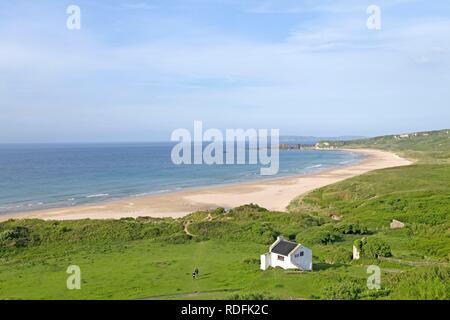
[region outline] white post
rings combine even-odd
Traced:
[[[353,247],[353,260],[359,260],[360,258],[360,253],[354,244]]]

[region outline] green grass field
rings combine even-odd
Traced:
[[[117,244],[110,247],[104,253],[102,247],[79,248],[67,247],[57,254],[49,247],[34,250],[26,255],[20,254],[2,264],[0,280],[2,287],[2,297],[10,299],[126,299],[177,298],[229,298],[238,293],[262,293],[266,296],[272,295],[285,298],[310,298],[321,295],[320,286],[338,282],[337,275],[348,274],[364,282],[364,269],[357,266],[339,266],[320,264],[318,271],[311,273],[301,273],[273,270],[266,272],[259,272],[259,261],[254,260],[254,253],[266,250],[265,246],[240,242],[205,241],[182,244],[170,244],[154,243],[150,241],[141,240],[131,242],[124,245]],[[82,290],[68,290],[66,286],[66,267],[71,264],[78,264],[82,272]],[[200,277],[194,281],[191,277],[191,272],[196,266],[200,269]]]
[[[450,137],[445,130],[399,139],[393,136],[335,144],[347,147],[369,147],[395,151],[418,161],[412,166],[380,170],[319,189],[292,201],[288,212],[271,212],[254,205],[243,206],[227,213],[222,210],[194,213],[182,219],[158,219],[144,218],[100,221],[88,220],[58,222],[33,220],[17,221],[11,220],[0,224],[0,299],[353,299],[450,299]],[[280,234],[303,243],[313,250],[314,271],[305,273],[275,269],[259,271],[259,255],[267,251],[270,243]],[[381,290],[368,290],[366,286],[367,266],[374,264],[382,268]],[[67,290],[66,285],[67,275],[66,270],[69,265],[77,265],[81,268],[82,280],[81,290]],[[351,252],[354,242],[364,238],[368,239],[364,258],[352,262]],[[406,223],[405,229],[391,230],[388,225],[393,218]],[[190,273],[198,267],[201,275],[194,281]],[[341,217],[340,221],[332,220],[332,215]],[[184,233],[186,223],[190,235]]]

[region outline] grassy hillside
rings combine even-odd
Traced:
[[[222,210],[210,212],[198,212],[180,220],[164,219],[130,219],[103,221],[89,221],[45,222],[37,220],[11,221],[0,224],[0,232],[3,236],[0,269],[0,297],[11,299],[59,298],[68,299],[92,299],[199,298],[225,298],[254,297],[277,298],[313,298],[322,296],[322,288],[338,284],[341,277],[346,276],[364,283],[364,268],[339,263],[335,264],[325,262],[340,259],[341,253],[331,248],[324,248],[316,252],[315,273],[286,272],[281,270],[259,272],[259,255],[265,252],[275,236],[281,233],[293,237],[310,227],[321,225],[325,219],[301,213],[274,213],[250,204],[227,213]],[[82,290],[66,290],[67,267],[74,264],[80,266],[82,273]],[[196,281],[191,278],[191,272],[198,267],[201,275]],[[189,237],[183,230],[188,223],[187,232],[194,235]],[[344,261],[349,261],[348,251]]]
[[[450,188],[449,139],[444,130],[402,139],[389,137],[349,142],[336,142],[336,145],[348,147],[373,147],[398,152],[419,160],[412,166],[376,171],[314,191],[293,201],[288,212],[271,212],[254,205],[243,206],[227,212],[219,209],[208,212],[197,212],[181,219],[157,219],[145,218],[101,221],[86,220],[57,222],[34,220],[0,222],[0,298],[7,299],[152,299],[240,299],[244,298],[307,299],[450,299]],[[269,245],[279,233],[313,248],[314,271],[305,273],[275,269],[259,271],[259,255],[267,251]],[[82,290],[68,290],[66,286],[66,270],[69,265],[79,265],[82,273]],[[381,290],[367,290],[367,265],[380,265],[382,272]],[[362,260],[352,261],[351,249],[355,242],[365,244]],[[406,228],[391,230],[388,225],[393,218],[406,223]],[[199,267],[200,277],[194,281],[190,273]]]
[[[398,287],[407,287],[396,293],[392,291],[389,297],[416,298],[431,298],[425,293],[436,292],[434,286],[440,281],[446,281],[442,289],[446,298],[450,297],[449,275],[450,247],[450,130],[441,130],[342,142],[328,142],[333,146],[343,148],[373,148],[392,151],[405,157],[415,161],[415,165],[376,171],[316,190],[293,201],[289,208],[291,212],[312,212],[325,217],[334,215],[341,218],[341,223],[359,224],[368,228],[371,237],[376,237],[388,243],[391,249],[392,258],[384,259],[398,264],[413,266],[412,270],[402,273],[398,277]],[[399,220],[407,224],[404,229],[390,230],[389,223],[393,219]],[[436,270],[440,267],[440,276],[431,276]],[[322,226],[316,229],[327,228]]]
[[[425,163],[446,164],[450,163],[450,129],[444,129],[446,130],[422,132],[384,136],[377,137],[373,138],[347,141],[324,141],[318,144],[323,147],[327,144],[341,148],[372,148],[396,152],[405,157],[415,160],[419,163]]]

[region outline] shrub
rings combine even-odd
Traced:
[[[307,230],[303,233],[298,234],[296,239],[299,243],[303,242],[315,244],[323,244],[325,245],[330,244],[340,239],[339,235],[336,231],[331,228],[312,228]]]
[[[325,287],[322,293],[323,298],[327,300],[354,300],[359,299],[361,295],[364,291],[364,286],[361,284],[351,280],[343,280],[339,282],[339,283]]]
[[[356,234],[363,235],[368,234],[368,228],[364,226],[362,226],[358,224],[344,224],[340,225],[335,228],[339,233],[346,234]]]
[[[211,212],[214,214],[217,214],[218,215],[226,213],[226,210],[223,208],[220,207],[215,209]]]
[[[244,264],[253,265],[258,265],[260,264],[260,260],[255,258],[246,258],[248,259],[244,259],[243,262]]]
[[[165,237],[161,238],[161,240],[168,244],[182,244],[186,243],[190,241],[192,237],[184,233],[177,233],[179,234],[175,234]]]
[[[7,246],[16,247],[23,247],[27,245],[30,239],[29,236],[29,231],[27,228],[21,227],[13,227],[15,228],[5,230],[1,232],[0,233],[0,246],[3,247],[9,247]]]
[[[190,232],[205,239],[215,239],[237,241],[252,241],[257,243],[268,244],[272,243],[276,237],[277,233],[269,224],[263,223],[264,224],[249,222],[251,223],[238,223],[227,221],[202,221],[192,223],[189,228]]]
[[[15,231],[10,229],[8,230],[6,230],[0,233],[0,242],[6,242],[6,241],[14,239],[15,235]]]
[[[352,252],[346,248],[341,247],[329,246],[325,249],[324,253],[324,257],[326,262],[331,264],[342,263],[344,264],[349,263],[352,261]]]
[[[369,258],[388,257],[392,255],[390,246],[384,241],[377,238],[371,237],[369,238],[364,238],[360,240],[355,240],[354,245],[359,250],[361,255]]]
[[[250,211],[257,212],[268,212],[268,210],[259,206],[259,205],[251,203],[251,204],[244,205],[236,208],[232,209],[232,212],[241,212],[239,211],[248,212],[252,212]]]

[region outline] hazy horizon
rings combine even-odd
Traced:
[[[111,1],[81,0],[73,2],[45,0],[37,2],[19,1],[0,3],[0,143],[146,142],[169,141],[172,130],[180,128],[192,129],[194,120],[202,120],[206,128],[230,129],[243,128],[279,129],[282,136],[332,137],[345,135],[369,137],[410,132],[437,130],[449,127],[450,111],[450,2],[442,0],[430,2],[422,0],[340,0],[336,1],[252,0],[248,1],[226,0],[207,1],[203,0],[169,1],[155,0]],[[368,5],[377,4],[381,10],[381,30],[369,30],[366,25]],[[70,4],[76,4],[81,9],[81,30],[69,30],[65,25],[70,15],[66,11]]]
[[[75,144],[135,144],[158,143],[179,143],[176,141],[171,141],[169,137],[168,139],[164,140],[115,140],[81,141],[35,141],[13,142],[0,142],[0,145],[50,145],[54,144],[55,145],[59,144],[61,145],[68,144],[66,145]],[[430,132],[437,131],[450,130],[450,129],[443,128],[434,130],[400,132],[392,133],[388,133],[379,135],[369,136],[342,135],[332,136],[323,136],[301,135],[280,135],[280,143],[288,144],[302,143],[304,142],[291,141],[287,138],[314,139],[318,141],[333,140],[350,140],[367,139],[385,136],[388,136],[404,134],[409,134],[423,132]],[[203,142],[206,144],[209,142]]]

